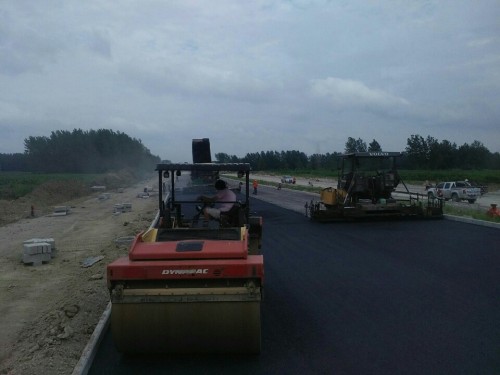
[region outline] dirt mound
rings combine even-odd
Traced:
[[[77,180],[67,180],[63,181],[49,181],[35,188],[25,199],[30,200],[42,205],[51,205],[88,195],[91,193],[91,189],[81,181]]]
[[[0,200],[0,226],[15,222],[21,219],[36,216],[42,216],[52,212],[53,206],[64,202],[89,195],[91,192],[90,188],[84,185],[82,181],[74,180],[67,180],[63,181],[52,181],[46,182],[38,186],[30,193],[23,197],[13,200]]]
[[[139,177],[133,172],[129,170],[123,170],[116,172],[108,173],[90,183],[77,179],[54,180],[45,182],[34,188],[32,192],[20,198],[12,200],[0,199],[0,226],[15,222],[21,219],[46,215],[52,212],[55,205],[59,205],[65,202],[89,196],[93,193],[91,187],[95,185],[105,186],[108,191],[125,186],[130,186],[139,181]]]
[[[119,171],[106,173],[105,175],[100,178],[95,180],[91,185],[102,185],[107,187],[107,189],[115,189],[120,187],[132,185],[137,182],[142,178],[133,171],[128,169],[124,169]]]

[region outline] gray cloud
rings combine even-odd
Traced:
[[[329,77],[325,79],[315,79],[310,81],[311,92],[314,96],[327,98],[330,103],[336,107],[347,107],[355,109],[372,107],[376,109],[380,108],[387,109],[391,109],[409,105],[408,101],[403,98],[400,98],[378,89],[369,88],[364,83],[354,80],[337,78],[333,77]]]
[[[342,151],[348,137],[361,138],[368,142],[375,138],[386,150],[403,150],[410,134],[429,135],[461,144],[480,140],[492,151],[500,151],[500,77],[497,70],[500,57],[500,7],[495,0],[477,2],[444,0],[415,1],[346,2],[265,0],[252,2],[173,2],[128,0],[119,2],[41,0],[36,2],[20,0],[0,4],[0,152],[22,152],[24,137],[31,135],[49,135],[51,130],[81,128],[111,128],[141,139],[146,147],[163,158],[181,161],[190,160],[190,138],[211,137],[214,151],[244,156],[248,152],[297,149],[308,153]]]

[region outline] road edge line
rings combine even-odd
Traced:
[[[482,220],[466,217],[465,217],[446,214],[442,216],[448,220],[456,221],[461,222],[493,228],[500,229],[500,223],[498,223]]]
[[[79,361],[73,370],[72,375],[87,375],[93,363],[94,358],[96,354],[100,344],[109,325],[111,310],[111,302],[109,302],[101,317],[97,325],[94,330],[90,339],[83,351]]]

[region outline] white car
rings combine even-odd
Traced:
[[[289,176],[284,176],[281,178],[281,182],[284,183],[293,183],[293,177]]]

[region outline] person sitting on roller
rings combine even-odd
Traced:
[[[210,207],[205,207],[203,213],[206,220],[213,218],[219,220],[222,211],[222,213],[229,211],[233,206],[236,201],[236,195],[233,191],[229,189],[225,181],[218,179],[215,183],[215,188],[217,192],[214,196],[210,197],[202,195],[197,199],[205,203],[212,203],[219,202],[220,206],[218,208]]]

